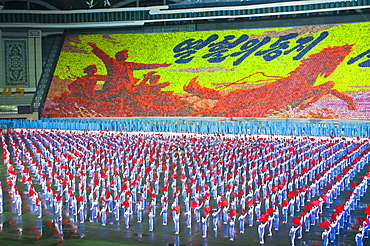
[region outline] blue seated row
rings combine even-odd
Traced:
[[[19,120],[0,120],[0,128],[4,129],[9,128],[27,128],[50,129],[65,129],[88,130],[110,130],[129,131],[152,132],[187,132],[210,133],[252,134],[312,136],[341,136],[366,137],[370,136],[370,123],[330,123],[295,122],[253,121],[231,121],[209,120],[192,120],[156,119],[42,119],[37,121]]]

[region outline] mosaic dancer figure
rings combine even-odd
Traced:
[[[259,240],[260,244],[264,244],[264,240],[265,228],[267,225],[267,223],[265,222],[261,222],[258,226],[258,230]]]
[[[283,201],[282,208],[282,221],[285,225],[288,221],[288,203],[286,200],[284,203]]]
[[[162,225],[167,225],[167,207],[168,207],[167,203],[165,204],[164,204],[160,213],[161,216],[162,214]]]
[[[332,243],[335,242],[336,233],[335,229],[336,231],[335,227],[336,229],[336,221],[332,221],[330,227],[329,236],[330,234],[330,240]]]
[[[175,212],[173,219],[174,223],[175,230],[175,234],[179,234],[179,218],[180,214],[179,212]]]
[[[268,223],[268,236],[272,236],[272,232],[273,220],[273,216],[269,215],[268,218],[267,225]]]
[[[99,203],[97,199],[95,199],[93,203],[92,216],[93,219],[97,219],[99,214]]]
[[[244,234],[245,228],[245,218],[247,215],[247,213],[243,213],[238,217],[240,225],[239,228],[240,226],[240,233],[243,234]]]
[[[248,217],[249,227],[252,227],[253,226],[254,216],[254,207],[252,204],[250,207],[249,205],[248,213]]]
[[[192,214],[190,208],[187,212],[186,210],[185,213],[184,213],[186,217],[186,224],[187,228],[191,228]]]
[[[78,210],[80,221],[80,223],[84,223],[85,221],[85,209],[84,202],[81,202],[81,203]]]
[[[273,215],[274,225],[276,231],[280,230],[279,229],[279,209],[276,205]]]
[[[128,229],[130,225],[130,217],[132,213],[130,213],[130,209],[128,208],[127,207],[124,213],[125,225],[126,229]]]
[[[323,246],[328,246],[329,242],[329,231],[325,228],[322,234]]]
[[[36,199],[36,208],[37,218],[41,218],[42,216],[42,206],[41,202],[37,197]]]
[[[256,217],[257,219],[260,218],[261,214],[261,204],[258,200],[256,203],[255,210]]]
[[[355,236],[355,238],[356,246],[363,246],[363,234],[360,230]]]
[[[302,224],[301,224],[297,226],[297,235],[298,239],[302,239]]]
[[[369,221],[366,217],[363,222],[363,238],[368,238],[369,234]]]
[[[199,223],[201,219],[200,212],[200,210],[203,205],[203,203],[199,204],[201,203],[197,203],[196,207],[194,209],[194,213],[196,218],[196,222]]]
[[[305,225],[305,231],[308,232],[310,231],[310,222],[311,224],[310,216],[314,216],[311,211],[306,211],[305,215],[303,217],[303,221]]]
[[[143,201],[141,200],[142,201],[139,200],[138,204],[137,202],[137,222],[140,223],[142,222],[143,213],[144,209]]]
[[[294,217],[294,209],[295,201],[295,197],[293,197],[293,198],[289,200],[289,205],[290,217]]]
[[[201,221],[202,225],[202,237],[205,238],[206,238],[207,234],[208,224],[208,219],[209,215],[204,216],[206,217],[202,217]]]
[[[296,231],[298,230],[298,226],[296,229],[294,226],[292,226],[289,232],[290,240],[292,246],[296,245],[295,244]]]
[[[220,213],[221,209],[217,209],[219,210],[215,210],[212,214],[213,230],[216,231],[217,231],[218,226],[219,214]]]
[[[235,235],[235,222],[234,218],[231,218],[229,224],[229,235],[230,241],[234,241]]]
[[[222,216],[223,220],[223,224],[228,224],[228,219],[229,215],[228,217],[229,206],[225,206],[224,208],[223,206],[222,212],[223,212]]]
[[[62,200],[58,200],[60,201],[56,201],[56,205],[54,206],[55,208],[55,213],[57,217],[56,220],[58,221],[62,221],[63,217],[62,212],[63,214],[63,209]]]
[[[107,204],[106,204],[104,205],[103,205],[101,210],[100,212],[101,216],[102,226],[106,226],[107,220]]]
[[[152,211],[149,211],[148,215],[149,221],[149,231],[153,231],[154,227],[154,219],[155,215],[153,215]]]
[[[22,215],[22,201],[20,193],[20,191],[16,191],[15,198],[15,208],[16,212],[18,215],[18,216]]]

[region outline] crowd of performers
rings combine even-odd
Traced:
[[[350,215],[366,192],[369,184],[369,140],[357,138],[337,138],[266,136],[247,135],[158,133],[133,133],[110,131],[74,131],[17,129],[13,132],[1,133],[4,162],[7,166],[7,188],[13,211],[22,216],[22,203],[26,202],[39,219],[43,217],[43,208],[54,214],[54,223],[58,232],[62,234],[62,220],[67,217],[78,223],[99,222],[104,226],[111,221],[123,221],[128,229],[135,223],[148,222],[148,231],[154,231],[159,224],[166,225],[171,219],[175,228],[167,228],[177,234],[181,233],[180,222],[190,229],[196,223],[201,224],[202,237],[206,238],[209,231],[217,231],[220,225],[228,225],[229,239],[233,241],[238,233],[242,234],[253,228],[258,228],[259,243],[264,244],[266,236],[271,236],[282,224],[294,222],[289,234],[292,245],[315,225],[322,227],[322,241],[324,246],[334,242],[341,230],[349,220]],[[370,206],[364,211],[367,216],[358,220],[359,232],[355,237],[356,245],[361,245],[368,238]],[[344,193],[348,194],[345,201],[337,207],[333,202]],[[323,209],[335,209],[330,218],[324,218]],[[359,172],[366,173],[359,182],[353,180]],[[0,211],[3,212],[3,193],[1,189]]]

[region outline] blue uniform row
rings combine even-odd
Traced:
[[[359,137],[366,137],[370,135],[370,123],[339,122],[341,123],[328,122],[324,123],[320,122],[294,122],[260,121],[256,120],[250,121],[197,120],[147,119],[43,119],[38,121],[18,120],[0,120],[0,128],[37,128],[60,129],[93,130],[112,130],[135,131],[154,132],[158,131],[163,132],[188,132],[211,133],[251,134],[284,135],[311,136],[336,136]]]

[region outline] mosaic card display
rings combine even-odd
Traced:
[[[370,82],[370,58],[369,23],[346,24],[260,29],[134,34],[70,35],[66,36],[43,111],[43,117],[143,117],[150,116],[173,117],[242,117],[287,118],[353,119],[366,120],[370,119]]]

